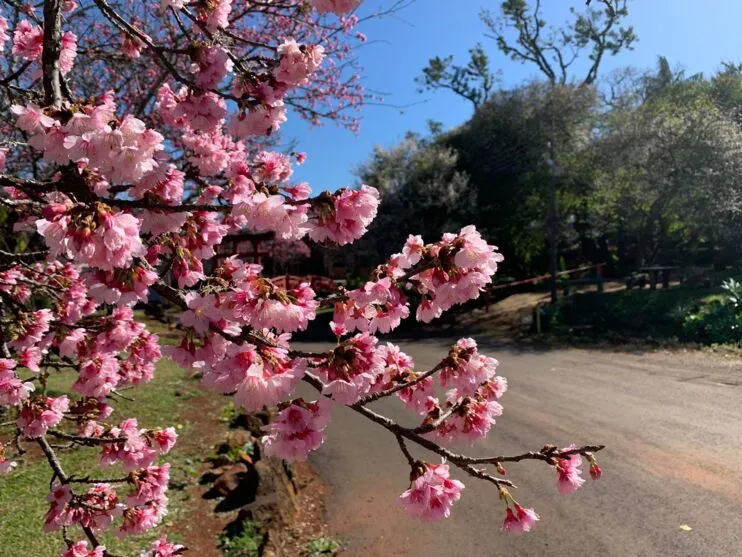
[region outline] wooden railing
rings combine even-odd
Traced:
[[[334,291],[336,288],[336,284],[334,280],[328,277],[316,275],[294,276],[296,275],[282,275],[277,277],[271,277],[271,281],[278,286],[288,290],[298,287],[301,283],[308,282],[315,291]]]
[[[497,284],[491,286],[486,289],[483,295],[485,302],[485,312],[488,312],[491,304],[491,294],[495,291],[528,284],[537,284],[551,279],[551,274],[538,275],[539,276],[521,280]],[[568,276],[573,274],[595,270],[596,277],[602,277],[605,263],[599,263],[595,265],[585,266],[556,273],[557,277],[561,277]]]

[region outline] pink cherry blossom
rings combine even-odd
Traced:
[[[43,31],[41,27],[33,25],[27,20],[23,19],[17,24],[13,39],[12,54],[23,58],[27,60],[35,60],[40,58],[43,50]]]
[[[317,209],[317,222],[309,234],[312,239],[319,242],[330,240],[340,245],[344,245],[352,242],[364,234],[368,226],[376,215],[379,203],[379,194],[376,189],[363,185],[358,190],[342,189],[332,194],[328,201],[321,200]]]
[[[285,198],[280,195],[267,195],[261,192],[254,195],[250,201],[237,205],[234,210],[233,214],[245,218],[256,231],[275,231],[281,239],[298,239],[305,235],[308,228],[307,223],[308,219],[306,206],[287,204]]]
[[[33,104],[26,105],[28,106],[13,105],[10,110],[17,116],[16,125],[22,130],[32,134],[44,133],[45,130],[55,124],[55,120],[47,115],[37,106]]]
[[[353,10],[359,6],[362,0],[309,0],[311,6],[319,12],[330,12],[341,15]]]
[[[559,458],[556,467],[559,492],[562,494],[571,494],[578,490],[585,482],[581,475],[581,470],[582,458],[580,454],[573,454],[566,457]],[[565,449],[565,451],[575,449],[575,445],[571,445]]]
[[[185,5],[190,3],[190,0],[160,0],[160,3],[163,9],[170,7],[174,8],[174,9],[178,10],[182,9]]]
[[[302,85],[308,82],[308,78],[321,64],[324,57],[324,48],[321,46],[300,47],[295,40],[289,39],[278,47],[278,54],[281,56],[279,65],[274,74],[276,80],[284,83],[290,87]]]
[[[66,32],[62,34],[61,43],[61,49],[59,61],[60,71],[63,76],[70,72],[73,66],[75,58],[77,54],[77,36],[71,32]]]
[[[195,81],[198,86],[207,89],[217,88],[229,72],[233,70],[233,62],[229,57],[227,51],[218,46],[212,46],[198,49],[195,55],[195,70],[196,76]]]
[[[8,29],[8,23],[6,19],[2,16],[0,16],[0,48],[4,48],[5,44],[10,38],[7,33]]]
[[[362,333],[344,341],[331,352],[327,362],[316,369],[318,375],[324,384],[322,392],[341,404],[351,404],[357,402],[362,396],[370,391],[377,378],[384,370],[384,361],[382,353],[377,347],[378,339],[366,333]]]
[[[538,514],[531,508],[523,508],[518,503],[514,503],[515,513],[509,506],[506,510],[506,517],[502,529],[504,532],[513,533],[521,533],[530,532],[534,525],[540,518]]]
[[[100,545],[94,548],[88,549],[88,541],[79,541],[60,553],[60,557],[104,557],[106,550],[105,546]]]
[[[193,328],[197,333],[202,334],[206,333],[209,329],[212,321],[217,321],[220,317],[219,311],[216,307],[216,297],[212,295],[202,297],[197,294],[193,293],[187,297],[187,305],[189,309],[181,315],[181,322],[184,326]]]
[[[29,348],[38,343],[41,342],[42,338],[49,330],[53,315],[50,309],[42,309],[29,314],[25,314],[20,321],[17,336],[8,343],[12,348],[23,349]]]
[[[456,405],[458,409],[430,435],[446,445],[452,445],[462,443],[473,443],[484,438],[496,422],[496,418],[502,415],[503,408],[498,402],[478,396],[472,398],[468,397],[461,400],[458,393],[454,390],[449,393],[449,399],[446,408]]]
[[[235,405],[242,407],[249,411],[255,411],[277,403],[293,392],[306,371],[306,361],[289,359],[287,350],[281,347],[273,348],[265,347],[258,350],[255,346],[245,344],[241,345],[230,345],[227,349],[225,357],[221,362],[204,371],[203,381],[206,386],[220,392],[235,392],[234,399]]]
[[[162,430],[153,430],[149,432],[149,437],[152,441],[157,451],[161,454],[166,454],[172,450],[177,440],[177,434],[174,428],[170,427]]]
[[[142,506],[152,501],[160,501],[167,491],[170,474],[170,464],[165,464],[161,466],[152,466],[131,474],[131,481],[134,486],[134,490],[131,494],[127,496],[125,502],[128,507]]]
[[[140,557],[175,557],[184,553],[186,549],[185,546],[168,542],[166,536],[164,536],[152,543],[151,550],[146,552],[141,553]]]
[[[41,371],[39,365],[42,359],[43,354],[39,347],[33,346],[34,347],[29,347],[22,350],[18,353],[18,362],[20,366],[25,367],[32,371],[37,372]],[[0,372],[0,377],[2,373]]]
[[[49,428],[57,426],[61,421],[65,412],[69,410],[69,400],[67,396],[63,395],[58,397],[37,396],[25,401],[21,408],[17,422],[18,427],[27,439],[32,439],[43,436]]]
[[[229,132],[239,138],[243,138],[253,136],[258,136],[269,135],[279,129],[280,125],[287,121],[286,113],[283,101],[278,100],[270,104],[262,104],[253,109],[244,112],[232,119],[229,125]]]
[[[344,326],[348,331],[356,330],[372,333],[380,332],[387,333],[398,327],[403,319],[409,316],[409,308],[406,298],[399,288],[393,284],[391,279],[387,277],[375,282],[368,282],[361,288],[348,292],[347,300],[336,304],[333,320],[336,324]]]
[[[142,41],[135,37],[131,37],[130,35],[125,35],[121,47],[122,51],[124,55],[132,59],[138,59],[141,55],[141,51],[144,49],[145,45]]]
[[[0,359],[0,407],[5,406],[17,406],[29,398],[30,394],[35,390],[33,383],[29,382],[23,382],[16,374],[14,370],[16,363],[14,360],[6,359]]]
[[[320,447],[324,440],[323,430],[329,425],[331,408],[328,400],[322,399],[318,401],[307,403],[300,399],[282,410],[275,421],[265,428],[268,433],[263,439],[264,449],[266,456],[284,459],[290,462],[306,460],[310,452]]]
[[[5,475],[11,474],[17,466],[17,462],[7,459],[0,454],[0,476]]]
[[[460,499],[464,484],[457,480],[449,479],[449,466],[444,463],[438,465],[424,464],[424,471],[412,482],[412,486],[400,496],[401,501],[409,514],[424,521],[434,521],[449,517],[453,504]]]
[[[445,366],[440,373],[440,384],[444,387],[454,386],[460,395],[470,395],[475,393],[482,384],[489,381],[495,377],[499,363],[496,359],[482,355],[478,352],[476,342],[470,338],[458,340],[449,352],[449,361],[456,364],[455,366]]]
[[[231,6],[232,0],[215,0],[207,4],[207,8],[201,14],[209,31],[214,32],[221,28],[224,29],[228,27],[229,23],[228,17],[231,11]]]
[[[293,172],[291,166],[290,157],[281,153],[269,151],[262,151],[256,155],[255,160],[256,169],[253,172],[254,179],[265,182],[285,182],[290,178]]]
[[[72,389],[86,396],[97,398],[101,398],[106,396],[112,392],[119,383],[119,364],[118,359],[109,354],[100,354],[91,359],[86,361],[80,366],[80,370],[78,378],[73,385]]]
[[[589,472],[591,479],[598,481],[602,476],[602,470],[598,464],[596,464],[598,463],[594,461],[590,463],[590,464]]]

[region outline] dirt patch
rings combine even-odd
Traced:
[[[180,536],[191,554],[206,557],[217,557],[222,554],[218,547],[220,537],[226,533],[239,532],[243,523],[255,521],[266,534],[260,554],[265,557],[298,557],[306,554],[305,547],[312,540],[327,535],[324,514],[326,489],[318,474],[307,464],[302,463],[289,467],[280,461],[260,458],[261,450],[257,439],[261,423],[267,420],[266,416],[244,418],[239,416],[228,426],[222,417],[227,399],[210,395],[196,397],[188,401],[188,407],[178,418],[193,425],[184,437],[183,450],[189,454],[199,454],[197,474],[200,481],[186,488],[188,495],[184,516],[173,522],[168,531]],[[252,446],[250,455],[242,449],[246,446]]]
[[[186,487],[187,497],[184,516],[175,521],[167,529],[168,533],[179,534],[190,553],[204,557],[218,557],[219,553],[216,547],[216,539],[224,527],[224,520],[213,512],[214,502],[203,499],[204,486],[195,484]],[[210,394],[203,394],[185,401],[185,407],[179,415],[179,420],[190,424],[188,434],[180,436],[178,448],[185,454],[193,455],[201,462],[208,450],[224,436],[225,424],[219,419],[219,415],[226,403],[226,399]],[[207,463],[202,463],[198,469],[199,474],[206,469]]]
[[[294,480],[298,488],[298,493],[296,497],[296,508],[292,523],[278,533],[272,541],[272,548],[275,553],[276,557],[291,557],[305,555],[304,547],[312,540],[321,537],[328,537],[328,529],[325,522],[327,489],[319,475],[308,463],[297,463],[293,468]]]

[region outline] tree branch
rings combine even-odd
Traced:
[[[59,59],[61,51],[61,20],[62,0],[44,0],[44,17],[42,63],[44,96],[45,104],[60,108],[62,100],[61,77]]]

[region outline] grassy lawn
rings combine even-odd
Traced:
[[[127,391],[126,395],[135,398],[135,402],[120,400],[114,403],[116,411],[109,421],[116,423],[125,417],[137,417],[141,427],[149,428],[175,426],[180,436],[179,442],[165,460],[171,463],[170,511],[164,522],[170,530],[177,531],[177,523],[187,519],[189,494],[186,488],[196,481],[200,462],[209,450],[198,442],[182,442],[197,431],[197,424],[187,420],[187,410],[193,416],[192,404],[205,398],[197,380],[188,378],[184,371],[168,360],[162,360],[158,365],[154,380],[150,384]],[[12,475],[0,477],[0,553],[6,557],[56,556],[63,545],[60,533],[44,534],[42,530],[42,519],[47,509],[46,498],[51,475],[47,462],[34,451],[29,462],[22,463]],[[87,473],[101,477],[122,477],[122,472],[117,466],[101,471],[97,464],[98,450],[93,448],[59,451],[60,460],[67,474]],[[119,540],[111,534],[100,536],[109,550],[118,555],[137,555],[157,534]],[[65,391],[74,379],[70,372],[50,377],[50,394]],[[213,398],[212,403],[204,405],[207,411],[214,411]],[[76,539],[83,539],[80,530],[71,534]],[[129,489],[121,488],[122,496]]]

